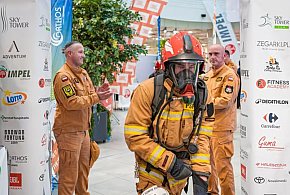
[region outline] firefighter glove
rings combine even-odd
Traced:
[[[175,180],[180,180],[185,179],[192,175],[192,171],[189,165],[186,165],[182,160],[178,159],[175,157],[168,171],[172,176]]]

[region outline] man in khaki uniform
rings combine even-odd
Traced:
[[[88,188],[89,163],[90,157],[90,140],[88,130],[90,129],[91,109],[92,106],[102,100],[106,99],[111,96],[108,84],[104,84],[96,91],[88,74],[81,66],[85,57],[84,53],[84,49],[81,43],[73,41],[67,44],[66,45],[63,51],[66,58],[66,62],[56,74],[53,84],[55,97],[57,102],[55,117],[55,121],[53,127],[53,131],[58,145],[59,159],[59,176],[58,195],[72,195],[75,191],[75,195],[89,195]]]
[[[236,105],[235,103],[239,87],[239,80],[235,72],[230,68],[224,64],[225,49],[220,45],[213,45],[209,47],[209,60],[212,65],[212,68],[203,78],[207,85],[208,89],[212,94],[215,111],[215,119],[213,133],[210,144],[211,150],[211,164],[212,172],[209,178],[209,192],[213,195],[218,195],[218,179],[221,187],[221,195],[234,195],[235,193],[233,169],[231,162],[231,158],[234,152],[233,141],[233,132],[236,127]]]
[[[224,61],[227,66],[233,69],[236,74],[237,74],[238,67],[237,66],[230,58],[230,52],[227,50],[225,50],[225,52]]]
[[[158,75],[141,83],[135,90],[132,96],[131,102],[125,122],[125,138],[129,149],[135,153],[136,165],[136,176],[137,182],[136,186],[138,194],[156,194],[161,191],[165,194],[176,195],[180,195],[183,189],[186,185],[189,177],[193,174],[194,186],[194,195],[203,195],[207,194],[207,179],[210,173],[209,138],[212,132],[213,116],[214,109],[208,100],[210,100],[210,93],[207,100],[205,96],[197,94],[201,89],[206,91],[205,84],[202,80],[198,80],[198,75],[199,67],[203,62],[201,46],[197,39],[190,35],[184,32],[180,32],[169,39],[166,43],[163,52],[163,58],[165,66],[165,75]],[[164,87],[165,93],[161,102],[162,106],[158,108],[153,108],[152,105],[155,99],[155,91],[158,85],[154,82],[160,78],[163,78],[160,86]],[[200,112],[200,107],[209,108],[204,114]],[[153,109],[157,109],[157,113],[156,118],[152,117]],[[200,124],[199,132],[195,131]],[[202,100],[202,105],[198,102]],[[198,121],[203,121],[201,125]],[[189,137],[191,133],[194,137]]]

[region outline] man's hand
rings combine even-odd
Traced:
[[[104,83],[103,85],[99,87],[95,87],[96,92],[100,100],[104,100],[109,98],[112,94],[110,90],[109,85],[108,83]]]
[[[180,180],[185,179],[192,175],[192,171],[189,165],[186,165],[182,160],[178,159],[177,160],[176,156],[172,163],[172,166],[170,166],[169,172],[175,180]]]

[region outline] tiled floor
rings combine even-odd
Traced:
[[[119,121],[118,125],[116,118],[112,117],[112,137],[110,141],[106,143],[99,144],[101,150],[101,154],[99,158],[91,170],[89,178],[89,190],[92,195],[136,195],[135,187],[135,183],[133,175],[134,171],[134,157],[133,153],[129,151],[125,143],[123,133],[123,126],[127,111],[114,111],[115,115]],[[233,160],[232,160],[235,172],[236,195],[240,195],[241,184],[240,183],[240,162],[239,158],[240,148],[240,139],[239,131],[236,130],[234,144],[235,142],[235,154]],[[192,187],[190,184],[188,195],[192,195]]]

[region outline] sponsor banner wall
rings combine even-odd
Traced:
[[[45,179],[48,172],[48,149],[49,129],[47,117],[50,100],[51,66],[50,39],[50,0],[0,0],[1,17],[0,18],[0,81],[0,108],[1,112],[0,133],[0,145],[6,146],[8,150],[11,163],[10,181],[9,186],[11,195],[25,194],[38,195],[50,191],[47,187],[50,181]]]
[[[288,9],[290,2],[285,0],[269,1],[260,0],[250,1],[243,0],[240,5],[241,9],[241,76],[242,80],[241,105],[241,120],[240,124],[241,142],[241,175],[242,181],[241,190],[242,194],[273,194],[277,195],[290,194],[290,178],[289,167],[290,165],[289,150],[290,143],[289,138],[290,134],[289,132],[290,92],[289,88],[290,80],[289,78],[290,70],[288,66],[290,62],[290,31],[289,27],[290,13]]]
[[[8,175],[7,158],[7,152],[5,147],[1,147],[0,145],[0,184],[1,182],[0,189],[0,194],[3,195],[8,195],[8,190],[9,182],[8,184],[9,179]]]

